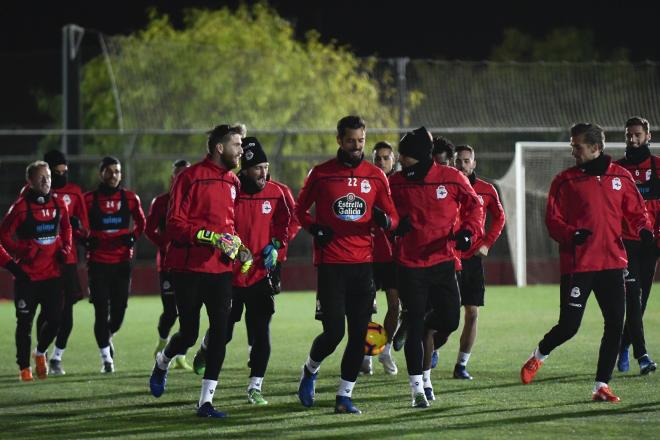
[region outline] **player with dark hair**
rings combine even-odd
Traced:
[[[642,199],[629,172],[615,163],[604,153],[605,137],[603,129],[596,124],[580,123],[571,127],[571,146],[576,165],[560,173],[553,179],[547,200],[546,223],[550,236],[559,243],[561,277],[560,292],[560,314],[558,323],[546,334],[521,369],[521,379],[524,384],[530,383],[545,360],[554,349],[573,337],[579,329],[589,295],[593,289],[604,319],[604,330],[600,348],[595,383],[592,396],[593,401],[619,402],[618,398],[608,386],[616,360],[623,328],[625,301],[624,272],[627,262],[625,249],[621,240],[623,223],[628,221],[630,227],[644,243],[653,243],[653,235]]]
[[[30,363],[31,329],[37,306],[40,305],[44,318],[42,324],[37,330],[37,344],[33,356],[35,361],[37,377],[44,380],[48,374],[47,348],[57,335],[61,317],[63,298],[60,265],[68,260],[72,244],[72,235],[68,212],[64,202],[51,194],[51,175],[47,162],[37,161],[27,166],[26,179],[29,187],[10,208],[0,224],[0,243],[19,264],[13,264],[11,260],[4,265],[15,275],[14,299],[16,310],[16,360],[20,370],[20,381],[33,381]]]
[[[486,228],[486,214],[490,215],[490,225],[484,236],[474,241],[468,250],[461,252],[461,274],[459,278],[459,285],[461,296],[461,303],[464,308],[464,322],[460,342],[458,357],[454,369],[453,378],[473,380],[466,368],[477,334],[478,309],[484,305],[485,287],[485,280],[482,259],[487,256],[490,249],[502,232],[505,221],[505,214],[494,186],[477,177],[475,171],[477,164],[474,149],[468,145],[460,145],[455,147],[455,166],[467,177],[478,196],[483,208],[482,227]]]
[[[352,400],[352,391],[358,376],[363,357],[364,343],[375,292],[372,272],[373,250],[371,231],[374,224],[388,230],[397,227],[398,217],[391,198],[388,182],[383,172],[371,163],[363,160],[366,137],[366,124],[360,116],[346,116],[338,122],[336,139],[339,146],[336,157],[314,167],[309,174],[299,195],[296,208],[296,215],[301,224],[314,238],[314,263],[318,269],[317,311],[321,316],[324,331],[315,338],[304,366],[297,394],[303,406],[310,407],[314,404],[315,384],[321,362],[334,351],[343,338],[347,321],[348,339],[341,365],[341,378],[335,401],[335,413],[361,413]],[[314,217],[308,211],[315,204]]]
[[[176,355],[185,354],[188,348],[194,345],[198,336],[201,306],[205,305],[209,321],[208,357],[203,379],[197,413],[199,417],[224,418],[226,414],[215,409],[212,403],[218,378],[225,356],[225,346],[232,299],[232,272],[235,259],[240,259],[244,268],[249,268],[253,257],[235,233],[234,221],[235,203],[241,184],[231,169],[237,167],[243,151],[241,145],[242,128],[238,126],[218,125],[208,133],[207,147],[208,153],[205,159],[182,171],[174,181],[170,194],[167,216],[166,228],[170,243],[166,253],[165,264],[170,269],[179,315],[180,330],[171,337],[167,345],[157,356],[149,382],[151,394],[159,398],[165,390],[168,369],[171,361]]]
[[[642,243],[628,223],[624,223],[623,241],[628,259],[628,265],[625,273],[626,299],[626,317],[617,366],[619,371],[624,372],[629,370],[629,347],[632,343],[634,356],[640,366],[640,374],[644,375],[656,370],[657,365],[647,353],[643,323],[643,316],[649,297],[655,273],[659,250],[655,242]],[[649,148],[651,137],[649,122],[642,117],[636,116],[628,119],[625,125],[626,152],[624,157],[616,162],[630,172],[642,197],[656,235],[660,221],[660,179],[657,172],[660,167],[660,157],[651,153]]]
[[[454,160],[455,146],[447,138],[439,136],[441,137],[433,137],[433,145],[432,156],[434,160],[437,164],[441,165],[454,166]]]
[[[436,164],[431,157],[432,147],[432,137],[423,126],[405,135],[399,143],[399,152],[402,169],[390,178],[393,199],[401,219],[399,227],[395,232],[398,237],[395,243],[395,260],[397,264],[397,283],[401,300],[408,313],[408,332],[405,344],[406,360],[412,394],[412,407],[422,408],[429,407],[428,399],[434,400],[432,389],[426,390],[423,374],[424,336],[429,330],[433,330],[440,346],[445,343],[450,334],[458,328],[460,317],[460,296],[456,278],[454,249],[465,250],[470,248],[472,239],[481,235],[482,208],[478,198],[467,178],[456,169]],[[457,232],[453,233],[460,207],[461,211],[460,225]]]
[[[114,373],[114,347],[112,339],[122,325],[129,295],[131,276],[131,266],[130,261],[133,255],[135,242],[145,228],[145,217],[137,194],[120,186],[122,177],[120,161],[114,157],[107,156],[102,159],[99,168],[100,184],[96,190],[85,193],[84,197],[89,217],[90,232],[86,242],[90,298],[95,310],[94,334],[99,348],[102,364],[101,373]],[[131,228],[131,218],[134,224]]]
[[[166,215],[170,196],[169,191],[155,197],[152,202],[146,220],[145,234],[158,248],[156,256],[156,264],[159,275],[159,280],[163,310],[159,318],[157,329],[159,338],[154,354],[154,358],[167,345],[170,330],[176,321],[178,315],[173,287],[168,269],[164,266],[166,251],[170,241],[166,233]],[[172,169],[171,182],[182,171],[191,165],[188,161],[182,159],[174,162]],[[175,367],[187,370],[193,369],[186,361],[185,355],[177,355],[175,359]]]

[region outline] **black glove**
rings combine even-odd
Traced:
[[[14,276],[17,281],[29,281],[30,279],[27,273],[14,261],[10,260],[6,265],[5,263],[5,268]]]
[[[472,243],[471,240],[472,233],[466,230],[462,229],[455,234],[455,243],[456,241],[455,248],[461,251],[466,251],[470,248]]]
[[[278,295],[281,291],[281,263],[277,262],[273,269],[268,272],[268,276],[273,295]]]
[[[91,236],[86,239],[85,239],[83,243],[86,249],[89,251],[96,249],[99,245],[99,241],[98,237],[92,236]]]
[[[641,229],[639,232],[639,237],[643,245],[650,246],[654,244],[654,239],[653,234],[650,230],[646,229]]]
[[[376,207],[374,207],[372,211],[372,216],[374,223],[386,231],[390,230],[391,224],[391,218],[382,210]]]
[[[587,229],[578,229],[573,235],[573,243],[577,246],[584,244],[589,236],[593,234],[592,233],[591,231]]]
[[[312,224],[309,231],[314,237],[315,242],[319,247],[323,247],[330,243],[334,234],[331,228],[322,225],[316,224]]]
[[[75,216],[71,216],[70,219],[70,223],[74,231],[75,230],[79,230],[81,227],[81,223],[79,218]]]
[[[395,237],[396,236],[403,236],[409,232],[411,232],[413,229],[410,218],[409,216],[404,216],[406,217],[401,218],[398,226],[394,232]]]
[[[136,240],[135,234],[131,232],[132,233],[125,234],[120,236],[122,243],[130,249],[134,247]]]

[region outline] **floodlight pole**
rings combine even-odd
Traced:
[[[405,120],[406,112],[406,97],[407,93],[406,72],[406,68],[410,58],[401,57],[396,59],[397,72],[399,95],[399,128],[402,129],[406,126]]]
[[[83,28],[74,24],[68,24],[62,27],[62,124],[63,132],[61,142],[61,148],[63,153],[68,154],[79,154],[81,145],[81,135],[68,135],[66,130],[82,128],[81,119],[80,86],[80,45],[85,32]]]

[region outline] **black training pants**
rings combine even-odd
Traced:
[[[109,338],[119,330],[123,322],[129,294],[131,277],[131,267],[129,261],[114,263],[101,263],[89,261],[88,266],[90,299],[95,309],[95,315],[94,332],[98,347],[103,348],[109,346]]]
[[[171,329],[175,323],[178,316],[175,293],[170,274],[169,272],[159,272],[159,276],[161,296],[161,300],[163,307],[163,311],[160,316],[157,329],[161,339],[167,339]]]

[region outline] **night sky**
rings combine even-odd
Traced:
[[[660,60],[660,35],[649,20],[650,12],[641,6],[609,5],[605,2],[560,2],[554,1],[500,2],[490,1],[485,6],[469,1],[408,0],[396,2],[372,1],[293,1],[273,0],[269,3],[284,17],[294,24],[298,35],[302,36],[309,29],[318,29],[324,41],[335,40],[350,47],[357,55],[375,55],[383,57],[407,56],[413,58],[431,58],[477,60],[487,59],[494,46],[500,43],[503,29],[511,27],[540,38],[553,29],[572,26],[590,29],[594,32],[596,49],[606,52],[616,47],[628,48],[632,61]],[[38,115],[30,92],[37,89],[56,94],[60,89],[60,61],[61,29],[64,24],[73,23],[108,34],[129,33],[146,25],[146,9],[153,4],[162,12],[168,13],[175,25],[181,23],[182,9],[193,7],[212,8],[224,5],[235,7],[239,1],[160,1],[135,0],[101,1],[81,1],[40,2],[22,1],[5,2],[0,17],[0,98],[0,128],[41,127],[48,123],[48,119]]]

